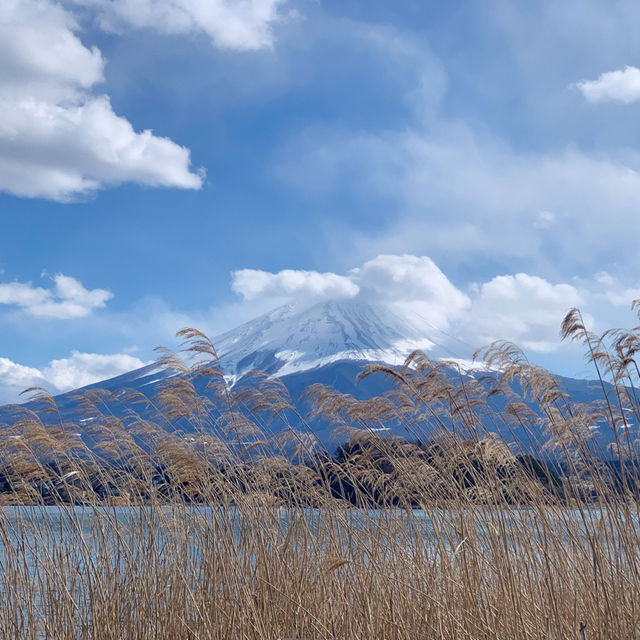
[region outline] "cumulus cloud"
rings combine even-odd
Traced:
[[[611,71],[603,73],[595,80],[588,80],[577,82],[573,86],[577,88],[589,102],[595,103],[608,102],[618,102],[626,104],[632,103],[640,99],[640,70],[636,67],[627,65],[624,69]]]
[[[16,363],[7,358],[0,357],[0,404],[4,404],[18,401],[18,397],[21,392],[29,387],[38,386],[42,386],[47,383],[42,374],[37,368],[24,366]]]
[[[55,394],[98,382],[150,364],[128,354],[101,354],[73,351],[70,357],[54,360],[41,369],[25,366],[14,362],[7,358],[0,358],[0,404],[13,402],[24,401],[24,398],[20,398],[20,393],[27,388],[36,386],[45,388]]]
[[[485,282],[472,284],[464,291],[455,286],[428,256],[382,254],[349,271],[346,275],[290,270],[273,273],[249,269],[234,272],[231,287],[246,300],[262,302],[265,310],[284,303],[292,303],[303,307],[326,300],[348,299],[372,304],[384,314],[385,309],[408,320],[414,326],[424,330],[424,339],[434,341],[434,336],[441,336],[444,331],[468,346],[467,357],[478,347],[498,339],[511,340],[531,352],[546,353],[556,351],[561,345],[559,329],[563,317],[571,307],[588,305],[597,299],[615,307],[623,297],[632,294],[634,289],[624,288],[616,279],[603,283],[604,274],[576,284],[554,283],[538,276],[523,273],[499,275]],[[586,311],[585,316],[592,322],[591,316]],[[625,298],[625,304],[630,304],[630,298]]]
[[[205,33],[216,47],[237,50],[253,50],[269,47],[273,44],[273,25],[283,18],[279,10],[284,0],[177,0],[73,0],[76,4],[95,8],[99,13],[99,25],[108,30],[117,31],[127,28],[152,29],[165,34],[180,34]]]
[[[403,255],[380,255],[351,271],[351,277],[361,288],[364,297],[390,304],[398,311],[417,315],[427,322],[441,328],[446,327],[452,318],[456,317],[471,304],[468,296],[456,288],[433,261],[427,256]]]
[[[112,292],[102,289],[87,290],[76,278],[57,273],[53,278],[54,287],[50,288],[37,287],[30,283],[14,282],[0,283],[0,305],[7,305],[17,307],[29,315],[34,317],[64,319],[78,318],[86,316],[94,310],[105,306],[107,301],[113,297]]]
[[[444,327],[457,315],[470,304],[468,296],[457,289],[429,257],[408,255],[380,255],[345,275],[313,271],[288,269],[275,273],[252,269],[239,270],[232,273],[232,289],[247,301],[262,300],[265,305],[273,306],[289,301],[305,304],[313,303],[323,300],[341,300],[358,298],[388,305],[399,313],[410,313],[435,326]]]
[[[559,328],[561,320],[571,307],[583,305],[585,299],[575,286],[565,283],[553,284],[542,278],[522,273],[512,275],[501,275],[475,287],[473,303],[470,313],[464,324],[464,331],[482,344],[501,339],[513,341],[523,348],[535,351],[548,352],[556,350],[559,346]]]
[[[294,270],[289,269],[274,273],[252,269],[244,269],[232,272],[232,289],[248,300],[260,297],[265,298],[288,298],[294,296],[301,296],[305,298],[320,299],[326,298],[335,299],[351,298],[358,294],[359,288],[350,278],[332,273],[320,273],[316,271]]]
[[[85,353],[74,350],[70,357],[51,361],[42,371],[42,376],[59,391],[82,387],[103,380],[108,379],[129,371],[145,366],[145,362],[129,354],[118,353],[114,354],[107,354]]]
[[[85,47],[77,35],[79,28],[71,13],[53,0],[8,0],[0,16],[0,58],[3,62],[0,72],[0,190],[24,197],[39,197],[65,201],[84,196],[104,186],[133,182],[146,185],[198,189],[202,183],[202,176],[190,170],[190,155],[187,149],[148,130],[136,132],[128,120],[113,111],[108,96],[91,93],[94,86],[103,80],[104,61],[99,49]]]

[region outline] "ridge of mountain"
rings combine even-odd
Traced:
[[[282,306],[213,339],[223,372],[234,381],[250,370],[257,369],[279,376],[283,376],[319,367],[342,360],[374,361],[400,366],[410,352],[417,349],[427,351],[436,357],[454,356],[455,340],[440,330],[421,322],[419,317],[402,317],[387,307],[377,307],[365,301],[321,302],[300,310],[292,305]]]

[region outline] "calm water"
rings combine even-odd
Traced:
[[[451,545],[458,544],[465,533],[461,529],[473,522],[479,536],[500,533],[536,535],[540,524],[540,512],[526,509],[504,511],[478,508],[471,512],[437,511],[369,510],[347,509],[341,512],[326,512],[316,509],[295,510],[267,509],[252,512],[248,520],[236,509],[220,509],[203,506],[133,507],[11,507],[0,507],[0,569],[9,548],[29,554],[59,545],[77,545],[81,548],[92,548],[124,540],[134,548],[148,544],[163,545],[179,536],[186,536],[197,543],[201,535],[231,536],[239,541],[249,523],[250,527],[284,535],[292,524],[303,524],[311,534],[318,536],[329,531],[356,533],[364,536],[382,531],[404,534],[407,541],[415,540],[427,544],[436,538],[436,531]],[[565,532],[572,537],[610,527],[610,519],[601,509],[587,509],[582,512],[576,509],[556,509],[543,512],[555,533]],[[638,530],[640,519],[637,514],[629,520],[620,518],[620,525]]]

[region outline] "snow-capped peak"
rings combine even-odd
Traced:
[[[446,335],[416,318],[404,318],[384,306],[376,307],[363,301],[322,302],[301,310],[292,305],[285,305],[215,338],[214,342],[225,374],[235,378],[252,369],[258,369],[279,375],[283,375],[317,367],[339,360],[381,361],[391,364],[401,364],[410,352],[416,349],[439,352],[438,356],[456,356],[442,344],[451,341]]]

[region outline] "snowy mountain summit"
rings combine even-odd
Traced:
[[[453,338],[416,317],[403,317],[386,307],[376,307],[366,302],[349,300],[321,302],[301,310],[292,305],[284,305],[213,339],[224,373],[236,380],[249,370],[257,369],[281,376],[315,368],[341,360],[378,361],[396,365],[402,364],[409,353],[415,349],[427,351],[433,357],[454,357],[461,347],[452,348]]]

